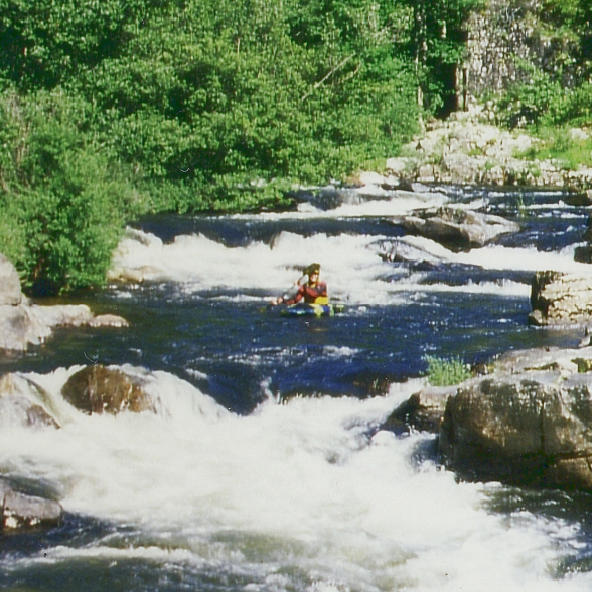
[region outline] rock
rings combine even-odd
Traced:
[[[590,264],[588,263],[592,263],[592,246],[588,244],[588,245],[577,246],[574,251],[574,259],[576,262]]]
[[[0,399],[0,413],[3,425],[7,424],[12,426],[17,425],[21,425],[27,427],[48,427],[59,428],[58,424],[55,420],[41,405],[29,402],[21,398],[13,397],[4,397]]]
[[[2,501],[2,532],[40,527],[50,527],[59,525],[63,514],[63,510],[60,504],[51,500],[18,492],[4,486]]]
[[[592,170],[582,166],[575,170],[563,169],[561,163],[552,159],[532,161],[520,156],[537,144],[539,140],[524,133],[518,134],[494,127],[490,121],[496,118],[493,112],[471,102],[467,111],[453,113],[447,120],[429,122],[421,134],[402,148],[403,156],[386,159],[386,170],[411,182],[463,184],[475,183],[498,186],[506,185],[568,189],[582,194],[592,187]],[[589,135],[585,130],[571,130],[572,137],[582,138]]]
[[[452,250],[461,250],[482,246],[502,234],[518,231],[519,226],[498,216],[482,214],[469,210],[446,206],[434,209],[417,210],[415,215],[403,219],[402,224],[408,232],[426,237],[441,243]]]
[[[91,318],[87,324],[91,327],[128,327],[129,323],[126,319],[120,316],[112,314],[101,314],[103,315],[98,315]]]
[[[51,336],[53,328],[61,326],[124,327],[129,325],[125,319],[116,315],[100,315],[96,317],[87,305],[37,305],[21,304],[16,306],[0,305],[0,349],[23,351],[30,345],[38,345]]]
[[[361,171],[358,175],[358,180],[361,185],[372,185],[381,186],[386,184],[386,178],[382,175],[376,172],[370,171]]]
[[[61,305],[43,306],[29,303],[22,295],[18,275],[13,265],[8,261],[4,255],[0,254],[0,350],[19,351],[25,351],[29,345],[38,345],[51,336],[53,328],[59,326],[128,327],[128,322],[120,316],[110,314],[95,316],[89,307],[85,305]]]
[[[592,192],[588,191],[583,191],[581,192],[571,192],[564,196],[563,200],[566,204],[571,205],[577,207],[587,207],[592,205]]]
[[[387,159],[386,164],[387,170],[395,175],[400,176],[408,176],[414,167],[414,163],[412,159],[404,157],[392,157]]]
[[[536,273],[533,279],[531,289],[531,303],[532,311],[529,317],[530,324],[541,325],[585,325],[589,322],[592,312],[592,274],[588,276],[568,273],[547,271]]]
[[[10,426],[19,425],[25,427],[46,427],[59,428],[59,424],[47,408],[51,408],[51,397],[43,388],[31,380],[16,373],[9,373],[0,377],[0,416],[2,425]]]
[[[429,386],[414,394],[395,409],[383,424],[382,429],[402,433],[411,430],[425,431],[438,434],[448,397],[456,393],[456,386],[437,387]]]
[[[0,305],[8,305],[12,306],[21,304],[22,300],[22,296],[20,284],[20,280],[15,268],[12,264],[4,255],[0,253]]]
[[[401,433],[413,429],[439,432],[438,452],[447,468],[470,480],[493,480],[513,484],[592,491],[592,348],[588,347],[584,349],[568,348],[537,348],[511,351],[481,366],[482,374],[450,387],[427,387],[415,394],[393,411],[382,428]]]
[[[456,394],[448,399],[440,433],[439,449],[447,466],[466,478],[485,480],[500,480],[507,483],[592,490],[592,433],[589,428],[592,421],[592,380],[588,375],[579,373],[567,377],[559,371],[532,371],[514,375],[504,374],[477,380],[473,379],[459,386]]]
[[[29,344],[37,345],[44,341],[51,333],[50,326],[40,321],[32,311],[31,307],[25,304],[15,305],[17,306],[4,305],[0,305],[0,349],[23,351],[27,348]]]
[[[61,392],[64,398],[70,403],[79,409],[89,414],[106,412],[114,414],[127,410],[138,412],[148,410],[153,410],[152,402],[148,394],[126,374],[119,370],[110,368],[100,365],[93,365],[80,370],[69,378],[63,386]]]
[[[588,217],[586,228],[582,238],[585,244],[577,246],[574,253],[574,260],[581,263],[592,263],[592,218]],[[590,205],[592,202],[592,191],[587,191],[585,194],[588,201],[585,205]]]

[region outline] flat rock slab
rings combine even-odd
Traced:
[[[63,509],[59,503],[42,497],[30,495],[15,491],[5,486],[0,486],[0,495],[2,495],[2,505],[1,524],[3,532],[42,527],[50,527],[59,525],[63,515]]]

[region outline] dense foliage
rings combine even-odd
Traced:
[[[422,86],[425,106],[436,111],[444,105],[451,85],[445,66],[455,65],[462,51],[462,25],[473,0],[117,0],[1,0],[0,5],[0,119],[0,249],[13,259],[27,286],[38,293],[56,293],[102,282],[110,253],[127,220],[147,211],[194,211],[277,207],[286,203],[286,191],[294,184],[317,184],[346,175],[366,163],[394,154],[416,129],[419,113],[416,97],[418,85]]]

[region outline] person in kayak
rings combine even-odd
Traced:
[[[325,305],[329,303],[326,283],[320,281],[320,264],[314,263],[305,268],[303,275],[307,277],[307,281],[304,283],[297,282],[298,290],[294,297],[291,298],[279,297],[272,301],[273,305],[282,304],[291,305],[299,303],[302,301],[307,304],[321,304]]]

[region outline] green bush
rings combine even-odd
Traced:
[[[517,127],[525,127],[531,125],[538,125],[549,112],[552,106],[561,101],[565,90],[560,82],[553,80],[549,74],[530,64],[522,63],[521,81],[509,86],[497,101],[496,110],[498,123],[511,129]]]
[[[4,185],[0,207],[0,249],[13,261],[21,275],[25,288],[34,294],[50,295],[104,283],[112,252],[122,232],[127,219],[141,210],[142,204],[132,186],[117,170],[117,166],[107,153],[81,133],[76,123],[85,106],[57,92],[38,94],[20,102],[18,116],[13,118],[13,124],[19,127],[19,134],[4,145],[9,157],[2,160],[2,177],[11,177],[11,182]],[[0,110],[7,117],[6,109],[15,106],[5,99]]]
[[[464,381],[471,377],[471,373],[470,368],[457,357],[447,358],[449,359],[433,356],[426,356],[427,366],[427,375],[429,383],[435,386],[443,386],[454,385]]]

